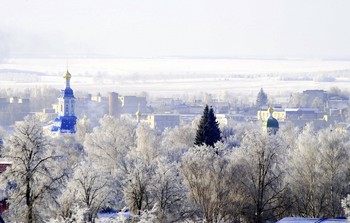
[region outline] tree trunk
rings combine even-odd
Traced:
[[[34,222],[33,215],[33,202],[31,198],[31,192],[30,181],[29,177],[27,177],[26,194],[26,203],[28,211],[27,216],[27,221],[28,223],[32,223]]]

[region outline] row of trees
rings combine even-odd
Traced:
[[[97,217],[100,211],[112,209],[128,209],[132,215],[130,221],[153,222],[191,222],[204,220],[208,222],[258,222],[275,221],[286,216],[321,217],[336,217],[344,215],[341,202],[349,192],[350,172],[348,136],[329,129],[315,131],[310,124],[301,130],[288,125],[280,129],[277,135],[271,136],[261,131],[259,127],[248,125],[239,125],[222,129],[221,139],[214,144],[197,142],[198,137],[197,125],[178,127],[166,130],[162,135],[158,135],[146,125],[138,125],[130,120],[104,116],[99,125],[91,130],[87,118],[78,122],[78,133],[74,136],[64,136],[53,139],[45,136],[41,123],[34,117],[28,117],[22,122],[16,124],[14,132],[5,138],[2,156],[13,161],[12,166],[0,176],[3,187],[9,191],[9,201],[10,207],[5,216],[12,222],[103,222]],[[210,117],[211,109],[207,107],[203,116]],[[119,222],[127,221],[124,215],[119,214]],[[344,199],[343,206],[349,205],[348,199]]]

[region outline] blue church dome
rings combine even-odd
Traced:
[[[61,97],[64,98],[74,98],[74,94],[72,89],[70,87],[66,87],[65,90],[61,90]]]
[[[267,120],[266,121],[266,128],[268,133],[271,134],[276,134],[279,128],[279,123],[276,118],[274,118],[272,114],[273,114],[274,110],[273,112],[272,106],[271,108],[270,106],[268,110],[270,114]]]
[[[277,120],[276,118],[275,120],[275,118],[271,116],[271,118],[270,116],[267,120],[266,127],[269,128],[279,128],[279,124]]]

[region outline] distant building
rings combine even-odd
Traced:
[[[120,115],[120,110],[121,106],[119,101],[119,97],[118,93],[114,92],[110,92],[109,95],[108,99],[109,103],[108,107],[109,113],[110,116],[119,117]]]
[[[106,103],[108,101],[108,97],[104,97],[99,93],[96,95],[90,95],[90,100],[94,102],[103,103],[101,102]]]
[[[30,100],[19,97],[13,96],[15,97],[5,98],[0,98],[0,125],[5,126],[9,126],[13,124],[17,121],[23,120],[24,117],[30,113]]]
[[[334,117],[328,116],[325,112],[321,111],[317,108],[274,108],[274,111],[272,117],[276,119],[280,123],[284,124],[287,123],[291,123],[296,126],[300,127],[304,127],[308,123],[313,123],[315,129],[325,128],[334,123]],[[270,116],[269,111],[257,111],[257,119],[265,123],[266,123]]]
[[[38,112],[34,114],[39,118],[39,120],[43,122],[47,122],[52,120],[56,118],[57,116],[56,110],[53,108],[44,108],[42,112]]]
[[[75,99],[73,91],[70,85],[71,74],[67,70],[64,74],[63,77],[66,81],[66,85],[64,90],[61,90],[61,94],[59,98],[58,99],[58,116],[54,121],[54,123],[52,127],[51,132],[55,134],[68,133],[75,133],[76,129],[75,125],[76,125],[77,118],[75,115]]]
[[[328,95],[328,99],[326,105],[326,110],[329,115],[330,116],[334,119],[337,119],[337,121],[345,121],[346,117],[346,114],[349,107],[349,101],[348,97],[337,95],[330,95],[332,94]]]
[[[151,114],[153,115],[148,115],[147,122],[149,123],[150,127],[158,131],[158,132],[162,132],[166,129],[164,128],[173,128],[179,125],[180,123],[180,116],[176,114]]]
[[[277,119],[278,121],[297,120],[315,120],[324,119],[326,113],[321,111],[317,108],[273,108],[274,112],[273,113],[273,117]],[[262,121],[266,121],[270,116],[270,114],[269,110],[265,111],[266,110],[261,110],[257,112],[257,119]]]
[[[121,113],[125,113],[134,114],[139,110],[144,113],[147,109],[147,102],[146,97],[130,96],[120,96],[118,97],[121,105]]]
[[[304,102],[307,106],[316,107],[323,110],[325,104],[327,100],[327,92],[323,90],[306,90],[302,92],[306,101]]]
[[[175,106],[174,112],[175,111],[176,113],[183,114],[202,114],[203,110],[203,106],[201,105],[202,106],[196,105],[190,105],[183,104]]]
[[[110,92],[108,98],[108,114],[115,117],[119,117],[123,114],[129,114],[133,115],[138,111],[143,113],[147,113],[147,102],[146,97],[132,96],[122,96],[115,92]]]
[[[322,119],[325,114],[322,112],[317,108],[286,108],[285,111],[286,119],[293,120],[313,120]]]
[[[344,96],[334,95],[329,95],[328,98],[326,106],[327,109],[340,109],[338,110],[344,109],[349,107],[349,98]]]
[[[273,117],[280,121],[284,121],[286,118],[286,114],[285,109],[279,108],[274,107],[273,110]],[[257,113],[257,119],[262,121],[265,122],[266,122],[269,117],[270,117],[270,113],[269,109],[265,110],[259,110]]]

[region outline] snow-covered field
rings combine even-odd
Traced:
[[[269,94],[282,95],[307,89],[322,89],[327,90],[332,87],[338,87],[347,91],[350,80],[350,61],[329,61],[279,60],[245,60],[223,59],[181,59],[177,58],[157,59],[81,59],[69,58],[68,63],[69,69],[73,76],[72,85],[75,90],[88,91],[92,93],[106,93],[110,91],[115,91],[125,95],[130,94],[135,94],[145,91],[152,95],[169,96],[173,95],[196,94],[200,92],[216,93],[226,91],[248,96],[255,95],[261,87]],[[67,59],[10,59],[0,64],[0,88],[21,88],[37,86],[51,86],[60,89],[63,85],[62,75],[66,68]],[[335,78],[330,81],[326,82],[321,78],[331,76]]]

